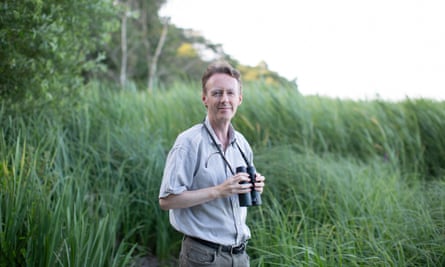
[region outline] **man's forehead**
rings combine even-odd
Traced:
[[[210,87],[214,87],[235,88],[239,87],[239,82],[233,77],[229,75],[225,74],[215,74],[211,76],[207,82],[207,85]]]

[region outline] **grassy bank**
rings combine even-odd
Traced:
[[[380,101],[351,101],[314,97],[302,97],[295,89],[269,88],[261,85],[245,85],[243,103],[234,122],[235,127],[244,134],[254,147],[256,168],[268,178],[262,206],[249,208],[249,221],[253,235],[249,248],[253,266],[441,266],[445,264],[445,181],[444,177],[445,155],[445,104],[428,100],[408,100],[396,103]],[[165,157],[178,133],[203,119],[205,110],[200,101],[199,86],[179,84],[167,91],[156,91],[151,94],[113,91],[96,84],[85,91],[84,99],[64,110],[42,110],[30,116],[10,115],[0,110],[0,244],[0,266],[136,266],[139,259],[149,254],[165,261],[165,265],[177,256],[180,238],[169,226],[167,212],[159,210],[157,198]]]

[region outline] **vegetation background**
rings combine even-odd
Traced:
[[[241,65],[224,52],[220,45],[213,44],[195,32],[170,25],[168,18],[160,18],[156,13],[165,1],[145,0],[109,1],[28,0],[0,2],[0,98],[0,266],[175,266],[181,237],[168,223],[168,213],[159,209],[157,197],[166,155],[178,133],[203,119],[205,110],[200,101],[200,76],[209,58],[224,58],[239,68],[243,74],[245,99],[233,124],[253,145],[256,167],[268,178],[262,206],[249,208],[248,222],[254,234],[248,249],[254,266],[445,266],[445,139],[445,103],[427,99],[407,99],[399,102],[343,100],[301,95],[294,81],[287,81],[262,63],[255,67]]]

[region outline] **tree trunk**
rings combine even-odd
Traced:
[[[122,3],[125,5],[124,12],[122,16],[121,25],[121,59],[120,80],[120,84],[122,89],[125,89],[127,78],[126,74],[127,70],[128,51],[127,50],[127,17],[128,7],[126,3]]]
[[[155,54],[154,54],[149,67],[149,73],[147,85],[147,89],[150,93],[153,89],[153,86],[156,75],[157,63],[159,58],[161,54],[162,48],[165,42],[168,31],[169,21],[170,23],[170,18],[166,18],[164,21],[163,27],[159,41],[156,48]]]
[[[146,53],[147,73],[147,81],[150,73],[149,68],[151,59],[150,50],[150,46],[148,32],[147,25],[148,27],[147,16],[147,7],[142,4],[141,11],[141,20],[142,32],[143,34],[142,39],[145,49]],[[147,84],[147,88],[149,88],[148,86],[148,82]],[[147,90],[150,91],[150,89]]]

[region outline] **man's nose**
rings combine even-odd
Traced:
[[[222,95],[221,100],[223,101],[227,101],[229,98],[229,96],[227,92],[223,92]]]

